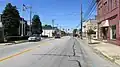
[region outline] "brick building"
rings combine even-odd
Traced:
[[[98,26],[98,32],[99,34],[98,35],[99,39],[103,40],[107,40],[109,42],[114,43],[120,45],[120,0],[97,0],[97,12],[98,16],[97,14]]]

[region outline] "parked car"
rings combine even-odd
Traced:
[[[31,35],[28,39],[28,41],[40,41],[41,39],[41,38],[40,34],[35,34]]]

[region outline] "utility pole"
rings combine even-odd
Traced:
[[[54,31],[54,19],[52,21],[52,25],[53,27],[52,27]]]
[[[29,9],[30,7],[30,31],[32,35],[32,20],[31,22],[32,14],[32,7],[30,5]]]
[[[22,27],[21,32],[21,36],[25,35],[24,34],[24,33],[23,30],[24,32],[23,28],[24,30],[23,26],[24,22],[23,13],[25,11],[24,8],[24,4],[23,7],[21,20]]]
[[[62,28],[62,26],[60,26],[60,31]]]
[[[22,32],[21,36],[24,36],[24,18],[22,18]]]
[[[58,25],[57,23],[57,27],[58,29]]]
[[[54,26],[54,19],[52,19],[52,33],[56,32],[55,31]],[[54,36],[53,33],[52,36]]]
[[[30,9],[30,36],[32,32],[31,24],[32,24],[31,20],[32,16],[32,6],[27,6],[23,4],[23,11],[27,10],[25,9]],[[23,29],[23,25],[22,23],[22,27]],[[22,34],[23,36],[23,31]],[[23,20],[22,19],[22,21],[23,21]]]
[[[82,20],[83,22],[82,13],[83,13],[82,10],[82,0],[81,1],[81,32],[80,36],[81,34],[81,39],[83,39],[82,36]]]

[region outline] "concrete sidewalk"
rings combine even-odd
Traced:
[[[120,46],[118,46],[113,44],[102,42],[103,41],[92,40],[92,44],[88,44],[89,46],[93,48],[96,52],[98,52],[113,62],[118,63],[116,64],[120,65]],[[85,38],[84,41],[85,43],[87,41],[88,42],[87,38],[86,40]]]

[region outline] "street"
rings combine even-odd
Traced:
[[[0,47],[0,67],[119,67],[119,66],[113,63],[102,56],[97,55],[90,47],[81,40],[79,38],[75,38],[68,36],[64,37],[60,38],[62,39],[46,39],[39,42],[28,42],[16,45],[5,47],[4,48]]]

